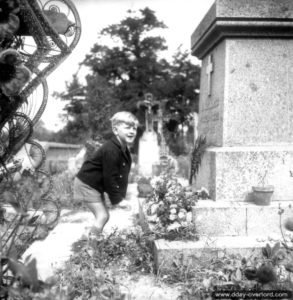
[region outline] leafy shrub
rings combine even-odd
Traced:
[[[73,188],[74,176],[69,172],[66,171],[58,174],[56,174],[52,177],[53,181],[53,186],[52,193],[59,203],[61,207],[61,208],[74,209],[81,209],[82,207],[82,203],[76,203],[73,199]]]
[[[153,270],[153,257],[152,253],[153,241],[153,237],[142,233],[143,232],[133,232],[119,231],[116,229],[106,238],[93,245],[93,252],[92,257],[95,267],[104,269],[114,264],[126,268],[128,272],[133,273],[131,272],[139,271],[145,273],[151,273]],[[79,253],[83,247],[80,243],[74,246],[76,252]],[[75,257],[79,262],[79,256]]]

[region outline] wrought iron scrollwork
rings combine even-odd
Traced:
[[[41,145],[32,139],[33,128],[44,112],[48,99],[48,87],[46,79],[71,53],[79,41],[81,30],[81,24],[78,12],[71,0],[9,0],[5,0],[0,3],[1,10],[5,19],[0,21],[0,222],[1,226],[0,235],[0,245],[1,257],[8,257],[11,251],[12,245],[16,245],[18,258],[23,254],[29,244],[36,240],[44,238],[57,222],[60,214],[60,209],[56,200],[51,197],[52,185],[52,177],[42,169],[45,159],[45,152]],[[1,258],[0,273],[0,286],[7,286],[14,281],[10,278],[5,260]]]

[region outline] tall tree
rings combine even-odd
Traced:
[[[71,101],[65,110],[69,116],[69,122],[66,131],[73,130],[75,122],[77,128],[86,130],[92,138],[99,134],[107,138],[109,131],[109,117],[118,110],[124,109],[134,112],[143,124],[144,113],[137,108],[137,102],[143,99],[145,93],[152,93],[157,100],[168,99],[166,108],[170,114],[170,118],[175,118],[177,123],[185,122],[189,113],[196,108],[197,95],[194,90],[198,88],[199,78],[199,67],[194,66],[189,60],[187,52],[179,52],[175,54],[171,63],[159,56],[167,49],[165,40],[160,36],[154,36],[155,30],[167,28],[163,22],[159,21],[152,10],[145,8],[138,12],[128,11],[127,17],[117,24],[110,25],[102,30],[99,35],[98,40],[84,60],[81,65],[89,68],[89,73],[86,79],[86,83],[82,88],[75,77],[67,87],[67,91],[60,97]],[[84,101],[80,105],[76,98],[82,90]],[[111,46],[102,42],[107,38],[112,40]]]

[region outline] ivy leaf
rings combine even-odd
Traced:
[[[7,256],[9,257],[7,258],[15,259],[16,261],[17,257],[17,250],[15,244],[12,244],[12,245]]]
[[[289,263],[284,266],[287,271],[293,273],[293,263]]]
[[[271,256],[275,256],[278,252],[280,249],[280,242],[277,242],[273,247],[272,249]]]
[[[9,259],[8,264],[9,268],[12,272],[15,277],[21,279],[22,283],[26,286],[27,286],[31,287],[33,291],[37,291],[39,287],[38,276],[36,265],[36,259],[33,259],[26,265],[14,259],[10,258]]]
[[[39,217],[40,216],[36,216],[32,217],[32,218],[28,220],[27,225],[29,226],[34,224]]]
[[[212,282],[213,278],[211,277],[203,279],[202,284],[205,289],[208,290],[212,287]]]
[[[6,190],[3,194],[4,201],[12,205],[12,206],[15,210],[16,212],[20,213],[21,211],[21,207],[15,196],[12,192],[7,191]]]
[[[249,269],[245,269],[244,272],[245,277],[249,280],[255,280],[257,277],[256,272],[257,274],[257,270],[253,268],[247,268]]]
[[[235,272],[232,276],[232,281],[237,282],[241,282],[242,278],[242,273],[240,269],[241,268],[237,268]]]
[[[269,259],[270,258],[272,254],[272,250],[269,244],[267,244],[265,245],[267,246],[262,248],[262,253],[264,257]]]

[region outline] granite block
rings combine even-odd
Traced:
[[[293,143],[293,104],[291,100],[293,93],[293,63],[292,59],[293,53],[293,40],[261,39],[230,39],[225,42],[225,51],[226,55],[225,64],[225,96],[223,100],[225,109],[223,115],[223,141],[222,146],[247,146],[284,145]],[[221,62],[218,68],[222,69]],[[214,90],[218,87],[214,86]]]
[[[197,231],[200,235],[219,236],[233,236],[246,235],[246,208],[237,206],[230,205],[225,207],[193,207],[193,222],[195,227]]]
[[[200,240],[195,242],[158,240],[155,241],[154,250],[155,267],[157,272],[167,272],[171,268],[173,264],[189,266],[189,267],[201,265],[204,261],[207,263],[214,258],[220,258],[229,255],[236,255],[240,257],[252,258],[261,255],[261,248],[265,246],[268,240],[260,240],[256,237],[236,236],[238,237],[223,237],[203,238]]]
[[[272,200],[288,201],[293,200],[293,180],[291,167],[293,164],[293,146],[268,146],[264,147],[212,147],[207,150],[203,157],[201,166],[195,182],[195,188],[206,187],[209,191],[211,198],[216,201],[245,201],[248,199],[252,186],[262,185],[262,179],[264,176],[264,184],[269,185],[273,185],[275,188]]]
[[[196,206],[193,207],[193,222],[195,225],[199,235],[218,236],[236,236],[240,235],[245,236],[260,236],[266,238],[281,238],[280,221],[280,209],[284,210],[281,217],[282,224],[289,217],[293,218],[293,201],[272,201],[269,206],[259,206],[253,203],[247,202],[234,202],[203,200],[199,200]],[[282,225],[283,233],[289,233]]]
[[[251,37],[262,38],[272,36],[280,38],[284,38],[293,37],[292,27],[293,25],[293,3],[289,0],[243,0],[239,1],[231,0],[216,0],[191,36],[191,46],[193,54],[201,59],[225,38],[238,37],[253,38]]]
[[[209,79],[207,73],[209,57],[205,57],[202,62],[198,129],[199,135],[205,135],[210,146],[266,146],[283,144],[284,145],[293,143],[293,106],[290,95],[293,95],[293,62],[291,58],[293,54],[293,40],[263,39],[227,39],[212,50],[213,71]],[[211,87],[211,95],[208,89],[209,83]]]
[[[284,221],[287,217],[293,217],[293,200],[288,203],[274,203],[269,206],[258,206],[254,207],[250,206],[247,209],[247,235],[257,235],[261,236],[266,237],[273,235],[281,235],[279,205],[284,211],[282,215],[282,219],[280,219]],[[283,231],[287,231],[283,227],[282,227]]]

